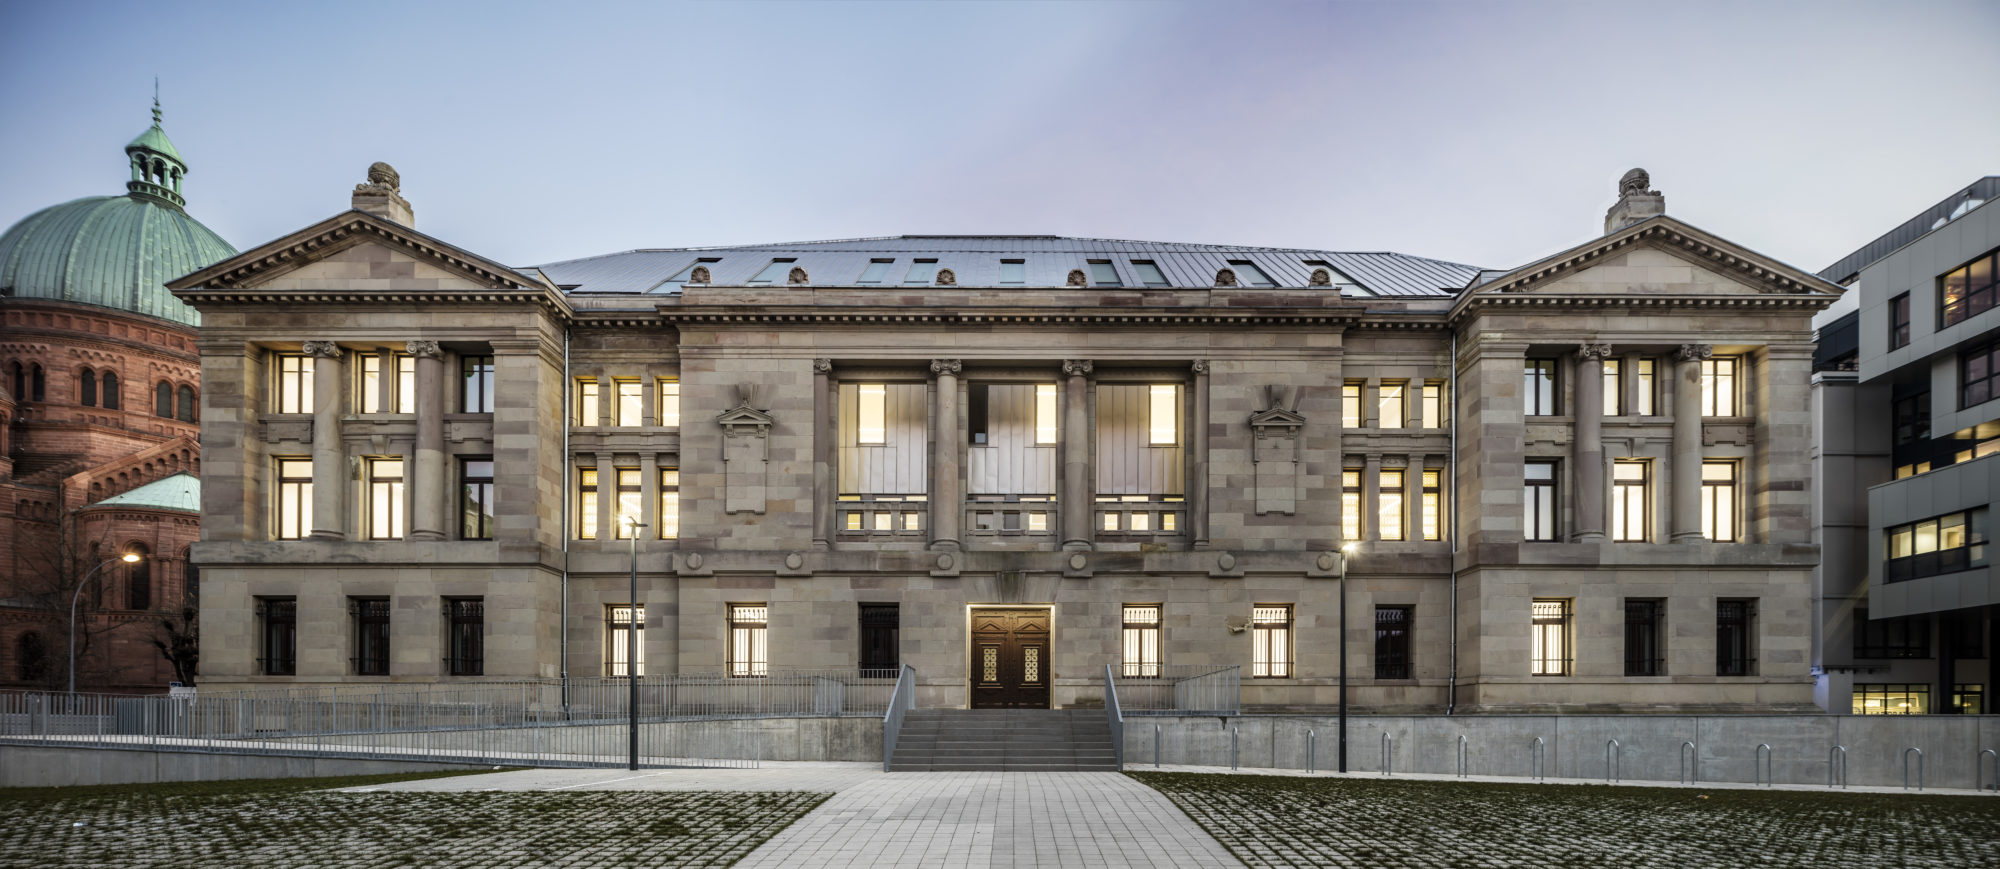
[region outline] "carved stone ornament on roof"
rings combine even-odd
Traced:
[[[1586,342],[1579,345],[1578,354],[1580,358],[1586,361],[1593,361],[1600,362],[1609,357],[1612,353],[1611,345],[1607,343],[1594,343]]]
[[[1191,367],[1192,373],[1199,375],[1204,375],[1209,373],[1210,362],[1207,360],[1198,360],[1192,360]]]
[[[356,192],[373,192],[400,193],[400,174],[389,164],[379,161],[371,164],[367,171],[367,181],[356,186]]]
[[[936,285],[941,286],[956,286],[956,279],[954,271],[948,268],[938,270],[936,278]]]
[[[1082,376],[1090,374],[1093,369],[1092,360],[1064,360],[1062,364],[1063,373],[1067,376]]]
[[[787,281],[791,285],[804,285],[809,283],[809,279],[806,270],[801,267],[794,267],[789,270]]]
[[[437,341],[425,340],[411,340],[406,342],[406,352],[413,356],[424,358],[442,359],[441,347]]]
[[[706,284],[711,282],[711,274],[709,269],[705,266],[696,266],[691,272],[688,281],[689,283],[702,284]]]
[[[341,350],[334,341],[307,341],[302,343],[302,351],[304,355],[317,358],[338,358],[341,354]]]
[[[1073,287],[1082,287],[1087,285],[1087,279],[1084,271],[1080,269],[1073,269],[1068,272],[1066,280],[1066,286]]]
[[[815,358],[812,362],[814,372],[817,374],[825,374],[830,373],[832,366],[832,360],[829,358]]]
[[[946,374],[957,375],[962,371],[962,361],[958,359],[938,359],[930,362],[930,369],[933,374]]]
[[[1234,287],[1238,286],[1238,281],[1236,273],[1233,269],[1227,268],[1223,268],[1217,272],[1214,286],[1219,287]]]
[[[1675,355],[1677,361],[1698,361],[1710,358],[1713,353],[1712,345],[1702,344],[1686,344],[1679,347]]]
[[[1650,174],[1642,168],[1635,168],[1622,175],[1619,184],[1619,192],[1621,196],[1647,195],[1660,195],[1658,191],[1649,189],[1650,185]]]
[[[1329,270],[1324,268],[1316,268],[1311,273],[1309,279],[1309,285],[1315,287],[1328,287],[1332,286],[1331,274]]]

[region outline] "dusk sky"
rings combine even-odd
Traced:
[[[1144,3],[709,3],[588,4],[8,2],[0,6],[0,116],[10,136],[0,168],[0,226],[70,198],[124,192],[124,144],[147,126],[154,75],[160,76],[168,132],[190,164],[189,212],[244,249],[339,213],[372,160],[394,164],[423,231],[507,263],[525,265],[628,249],[908,234],[1044,234],[1402,252],[1490,267],[1515,266],[1596,236],[1622,172],[1643,165],[1676,217],[1808,270],[1817,270],[1977,178],[2000,172],[2000,3]]]

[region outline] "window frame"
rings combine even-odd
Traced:
[[[1602,374],[1602,383],[1601,408],[1603,416],[1612,417],[1624,415],[1623,386],[1625,378],[1621,359],[1614,357],[1601,360]]]
[[[1385,380],[1378,383],[1377,390],[1377,410],[1376,427],[1383,429],[1401,429],[1406,427],[1408,406],[1407,395],[1410,382],[1401,380]]]
[[[2000,247],[1973,258],[1939,276],[1936,280],[1940,329],[1952,326],[1992,309],[2000,290],[2000,261]],[[1957,299],[1953,299],[1952,277],[1964,273],[1963,283]],[[1972,270],[1983,263],[1985,267],[1984,283],[1977,283]]]
[[[681,384],[678,377],[658,377],[656,381],[656,395],[655,424],[660,427],[677,428],[681,427]]]
[[[389,676],[390,670],[392,633],[391,628],[392,611],[389,597],[373,596],[358,596],[348,598],[352,631],[353,653],[350,659],[353,676]]]
[[[628,678],[635,674],[628,669],[627,653],[632,649],[626,632],[637,630],[637,657],[631,662],[640,677],[646,675],[645,617],[646,604],[613,603],[604,605],[605,647],[603,673],[605,677]]]
[[[1163,675],[1163,603],[1126,603],[1121,606],[1120,661],[1120,677],[1125,678],[1158,678]]]
[[[1960,409],[1968,409],[2000,398],[2000,341],[1991,341],[1970,347],[1959,354],[1958,378]],[[1976,377],[1973,372],[1977,368],[1984,371]]]
[[[1611,501],[1611,528],[1608,537],[1613,542],[1643,543],[1651,540],[1653,521],[1652,487],[1653,479],[1653,464],[1650,460],[1620,459],[1612,462]],[[1636,470],[1636,478],[1623,476],[1621,471]],[[1632,515],[1636,508],[1636,518]]]
[[[407,508],[406,501],[408,464],[402,456],[366,457],[364,470],[367,488],[367,497],[364,516],[365,526],[364,536],[369,540],[403,540],[407,533]],[[394,476],[386,474],[392,464]]]
[[[855,281],[857,286],[874,286],[883,284],[890,267],[895,262],[895,258],[871,258]]]
[[[472,355],[461,357],[461,407],[463,413],[481,413],[490,414],[494,412],[494,398],[497,372],[494,355]]]
[[[1342,427],[1346,429],[1364,428],[1367,421],[1364,414],[1363,400],[1365,395],[1365,380],[1346,380],[1342,386]]]
[[[644,397],[643,381],[639,378],[612,378],[611,407],[613,414],[612,425],[616,427],[639,427],[645,424],[643,401]]]
[[[1715,418],[1735,418],[1743,415],[1741,384],[1743,372],[1742,358],[1735,356],[1714,356],[1700,361],[1701,415],[1704,419]]]
[[[1658,416],[1657,363],[1652,357],[1637,359],[1635,378],[1635,407],[1631,408],[1632,415],[1644,417]]]
[[[1716,600],[1716,677],[1751,677],[1757,675],[1757,598],[1721,598]]]
[[[1403,541],[1407,539],[1406,516],[1408,502],[1406,496],[1407,468],[1385,468],[1378,471],[1378,481],[1376,511],[1378,539],[1385,541]]]
[[[1006,259],[1002,258],[999,262],[1000,267],[997,285],[1004,287],[1026,287],[1026,264],[1024,258]]]
[[[1177,383],[1148,383],[1147,446],[1181,446],[1183,426],[1182,422],[1183,398],[1182,384]],[[1168,411],[1167,416],[1171,427],[1163,429],[1158,418],[1163,408]]]
[[[1625,656],[1624,676],[1629,677],[1656,677],[1666,675],[1665,630],[1666,600],[1657,598],[1626,598],[1624,602],[1625,628],[1624,642]]]
[[[1130,260],[1129,263],[1134,273],[1138,277],[1141,286],[1153,288],[1170,287],[1171,283],[1155,260]]]
[[[255,600],[259,622],[260,654],[258,659],[260,674],[268,676],[297,676],[297,598],[293,596],[258,596]]]
[[[658,522],[657,538],[665,540],[678,539],[680,527],[680,470],[676,467],[659,467]]]
[[[596,540],[597,536],[600,480],[597,467],[592,466],[578,466],[576,482],[576,517],[575,540]]]
[[[1524,416],[1544,417],[1561,415],[1562,379],[1560,359],[1530,357],[1524,359],[1522,402]]]
[[[857,658],[860,674],[864,677],[886,677],[900,672],[900,605],[893,602],[857,602],[857,611],[859,646]]]
[[[312,525],[313,478],[311,457],[278,456],[273,458],[273,478],[276,482],[277,497],[274,502],[272,537],[276,540],[299,540],[310,536],[313,530]],[[292,536],[285,535],[287,507],[294,508],[297,521],[297,534]],[[293,474],[287,475],[288,465],[292,466]],[[302,467],[303,475],[296,473]]]
[[[602,425],[602,386],[597,376],[574,377],[574,414],[572,425],[579,427],[597,427]]]
[[[1435,380],[1427,380],[1422,383],[1420,398],[1421,407],[1419,423],[1422,428],[1431,430],[1444,429],[1449,423],[1448,404],[1446,400],[1447,385],[1445,381]]]
[[[732,602],[725,604],[726,613],[725,671],[730,678],[763,678],[769,676],[769,602]]]
[[[1889,299],[1888,307],[1888,349],[1892,351],[1906,346],[1910,343],[1911,323],[1911,294],[1907,291]]]
[[[483,676],[485,626],[483,597],[445,597],[442,608],[446,624],[446,645],[445,667],[447,676]]]
[[[1934,658],[1931,614],[1872,619],[1868,608],[1862,607],[1855,610],[1852,634],[1852,654],[1858,660],[1922,660]]]
[[[1713,542],[1738,542],[1741,538],[1742,517],[1738,495],[1740,490],[1741,462],[1731,459],[1704,459],[1701,463],[1701,495],[1702,529],[1704,537]],[[1711,469],[1726,469],[1725,477],[1711,477]]]
[[[644,480],[641,467],[618,466],[613,468],[614,513],[612,517],[613,540],[629,540],[637,536],[638,530],[633,523],[643,521],[644,491]]]
[[[1530,542],[1553,542],[1560,539],[1561,515],[1560,489],[1561,465],[1560,460],[1540,459],[1524,460],[1523,539]],[[1547,468],[1546,479],[1533,476],[1528,468]]]
[[[1375,680],[1408,680],[1414,678],[1413,651],[1414,605],[1376,605],[1375,613],[1374,676]]]
[[[1258,603],[1253,605],[1250,627],[1252,646],[1252,679],[1286,679],[1294,677],[1295,617],[1294,603]]]
[[[1531,603],[1531,631],[1530,676],[1567,677],[1573,675],[1575,670],[1574,615],[1574,598],[1532,598]],[[1547,654],[1552,639],[1556,656]]]
[[[1986,507],[1976,507],[1884,528],[1882,532],[1884,548],[1883,581],[1889,583],[1961,572],[1986,565],[1989,540]],[[1945,545],[1955,532],[1958,542],[1954,545]],[[1907,549],[1906,554],[1897,555],[1897,551]]]
[[[491,456],[460,456],[459,461],[460,493],[459,504],[460,540],[492,540],[496,516],[492,500],[495,488],[495,464]],[[475,472],[477,465],[484,465],[483,474]],[[475,511],[474,505],[484,508]]]
[[[1341,471],[1342,538],[1343,543],[1361,540],[1365,532],[1362,515],[1363,483],[1362,476],[1365,469],[1357,467],[1343,467]]]
[[[1096,259],[1088,259],[1086,263],[1090,286],[1103,287],[1123,287],[1122,276],[1118,273],[1114,263],[1110,260]]]
[[[273,366],[272,405],[278,414],[309,414],[313,412],[316,363],[315,357],[300,353],[278,353]]]
[[[1442,541],[1446,532],[1447,515],[1444,509],[1443,478],[1444,473],[1441,469],[1424,468],[1419,470],[1420,496],[1418,529],[1421,541]]]

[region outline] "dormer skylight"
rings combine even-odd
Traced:
[[[1154,287],[1165,287],[1170,285],[1162,271],[1153,260],[1134,260],[1130,263],[1143,286]]]
[[[1245,260],[1230,260],[1228,265],[1235,270],[1240,284],[1245,286],[1260,287],[1272,287],[1276,284],[1258,267],[1252,262]]]
[[[857,280],[856,284],[871,285],[881,284],[885,279],[890,267],[895,259],[876,258],[871,260]]]
[[[796,262],[796,258],[775,258],[768,265],[747,282],[752,285],[769,284],[785,276],[792,264]]]
[[[936,276],[938,260],[934,258],[914,260],[903,281],[904,285],[929,285]]]
[[[999,286],[1025,286],[1026,281],[1025,268],[1025,261],[1020,259],[1007,259],[1000,262]]]
[[[703,257],[694,261],[672,276],[648,290],[648,292],[660,292],[678,289],[689,280],[694,269],[699,266],[710,265],[721,260],[717,257]]]
[[[1089,260],[1088,264],[1091,282],[1094,286],[1115,287],[1122,286],[1122,282],[1111,262],[1107,260]]]

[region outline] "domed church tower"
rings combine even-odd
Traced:
[[[198,428],[201,379],[194,342],[200,317],[166,290],[163,283],[237,254],[234,247],[187,213],[184,185],[190,167],[165,133],[156,96],[150,126],[124,147],[129,174],[125,195],[83,197],[34,212],[0,235],[0,687],[59,687],[67,682],[70,601],[82,587],[76,635],[78,691],[160,691],[176,676],[153,646],[161,613],[179,613],[189,590],[188,545],[198,538]],[[141,555],[135,564],[117,560],[126,552]]]

